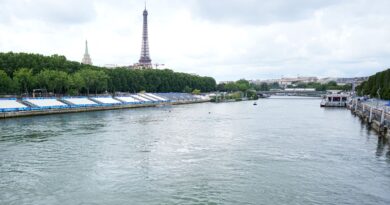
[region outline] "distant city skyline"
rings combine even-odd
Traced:
[[[274,79],[282,76],[353,77],[367,76],[390,67],[390,15],[387,10],[390,6],[390,2],[385,0],[340,0],[318,1],[300,0],[292,1],[284,0],[266,1],[234,0],[218,1],[196,0],[181,1],[177,0],[161,0],[148,3],[148,10],[153,13],[149,20],[149,38],[153,45],[153,62],[163,63],[174,71],[193,73],[214,77],[217,81],[245,79]],[[144,1],[129,1],[115,0],[111,1],[95,0],[76,1],[76,0],[60,1],[38,0],[34,1],[14,0],[1,0],[0,5],[2,11],[0,15],[0,52],[28,52],[48,55],[57,54],[66,56],[69,60],[80,61],[84,47],[83,42],[88,39],[94,65],[131,65],[139,60],[140,38],[142,19],[140,13],[144,8]]]

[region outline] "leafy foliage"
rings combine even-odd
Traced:
[[[192,92],[192,94],[196,95],[200,95],[201,93],[201,91],[197,89],[194,89]]]
[[[4,94],[13,92],[13,88],[14,84],[13,80],[7,75],[5,71],[1,70],[0,71],[0,94]]]
[[[198,90],[205,92],[214,91],[216,87],[216,83],[214,79],[210,77],[203,77],[184,73],[174,72],[168,69],[160,70],[154,69],[136,70],[123,67],[114,69],[81,64],[77,62],[69,61],[63,56],[55,55],[49,56],[45,56],[37,54],[19,53],[0,53],[0,93],[4,94],[25,93],[31,92],[34,88],[45,88],[49,91],[59,94],[67,94],[76,95],[82,93],[89,94],[90,92],[101,93],[106,91],[115,92],[138,92],[142,90],[149,92],[178,92]]]
[[[390,69],[381,72],[379,72],[372,76],[370,76],[368,80],[364,82],[360,85],[356,87],[356,90],[359,95],[369,95],[372,97],[378,97],[382,98],[383,99],[390,100]],[[379,96],[378,95],[379,92]]]
[[[217,89],[217,90],[222,91],[231,92],[240,91],[244,92],[251,88],[253,88],[251,84],[247,80],[243,79],[241,79],[235,82],[222,83],[218,84]]]
[[[336,90],[340,90],[349,91],[352,89],[352,85],[350,84],[341,85],[337,84],[338,83],[334,81],[330,81],[329,83],[323,84],[316,82],[302,83],[298,83],[296,86],[288,85],[287,88],[313,88],[317,91]]]
[[[13,80],[15,81],[19,88],[20,92],[24,92],[28,93],[28,91],[32,89],[36,82],[31,69],[26,68],[22,68],[18,70],[16,70],[13,74]]]
[[[36,79],[37,85],[41,88],[45,88],[50,91],[58,93],[62,93],[69,88],[69,78],[67,73],[62,71],[50,70],[43,70],[38,74],[36,75]]]
[[[235,82],[221,83],[217,85],[217,90],[220,91],[226,92],[230,92],[230,94],[224,97],[227,99],[242,99],[243,96],[248,98],[251,99],[257,99],[258,97],[256,91],[258,87],[257,88],[255,84],[252,84],[248,81],[244,79],[241,79]]]

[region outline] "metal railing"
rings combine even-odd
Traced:
[[[372,122],[373,120],[378,121],[381,125],[385,126],[390,127],[390,107],[383,104],[379,105],[379,104],[372,103],[368,103],[364,101],[359,101],[355,99],[350,102],[350,109],[355,112],[361,112],[363,116],[367,117],[369,122]]]

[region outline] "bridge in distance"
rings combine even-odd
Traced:
[[[304,89],[291,89],[287,90],[279,90],[263,91],[259,91],[258,90],[257,95],[261,97],[262,96],[278,95],[285,96],[296,96],[315,97],[321,97],[321,96],[326,94],[326,91],[319,91]]]

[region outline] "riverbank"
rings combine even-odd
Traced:
[[[63,109],[52,109],[40,110],[24,111],[8,112],[0,113],[0,119],[12,118],[19,117],[38,116],[43,115],[62,114],[69,113],[88,112],[99,111],[109,110],[124,109],[141,108],[148,107],[152,107],[168,105],[176,105],[189,104],[200,103],[209,102],[209,100],[199,100],[197,101],[181,101],[165,103],[145,104],[140,104],[120,105],[114,106],[92,107],[82,107]]]
[[[196,96],[188,94],[178,93],[163,93],[157,94],[144,93],[128,96],[122,96],[112,97],[108,96],[102,97],[81,97],[83,96],[76,97],[52,98],[24,98],[20,100],[14,98],[0,99],[0,119],[19,117],[46,115],[70,113],[87,112],[122,109],[126,109],[172,105],[190,104],[197,103],[209,102],[209,99],[201,96]]]
[[[385,137],[386,139],[390,139],[390,111],[389,107],[384,105],[380,106],[379,106],[374,103],[367,101],[360,101],[357,99],[353,99],[348,105],[347,103],[347,108],[355,115],[359,117],[366,123],[370,125],[375,131],[379,133],[379,135]]]

